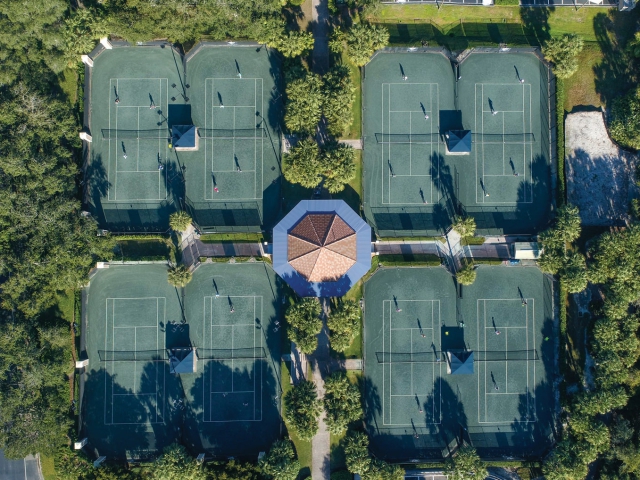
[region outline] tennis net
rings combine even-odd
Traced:
[[[103,139],[139,139],[143,138],[156,139],[170,139],[171,135],[166,128],[157,128],[159,129],[137,130],[113,129],[101,129]]]
[[[212,129],[198,128],[197,131],[200,138],[245,139],[256,139],[266,137],[266,132],[264,128],[242,129]]]
[[[155,362],[168,361],[172,355],[170,350],[160,349],[156,350],[130,351],[113,351],[99,350],[98,353],[101,362],[112,361],[131,361],[136,362],[140,361],[149,362]],[[266,353],[263,347],[254,347],[250,348],[226,349],[208,349],[196,348],[196,354],[199,359],[227,360],[234,359],[249,359],[266,358]]]
[[[395,134],[375,133],[376,143],[383,144],[402,144],[421,143],[428,144],[440,142],[442,136],[438,133],[412,134]],[[527,144],[535,142],[535,138],[533,133],[503,134],[494,134],[472,133],[472,141],[475,143],[482,143],[486,144],[495,143],[502,144],[506,143],[523,144]]]
[[[426,352],[376,352],[377,362],[381,364],[396,363],[434,363],[440,361],[445,362],[446,351],[428,351]],[[530,350],[498,351],[473,351],[474,357],[474,362],[505,361],[518,361],[539,360],[538,352],[534,349]]]

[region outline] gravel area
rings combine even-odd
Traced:
[[[566,174],[568,203],[578,206],[583,224],[590,226],[600,226],[623,225],[629,222],[629,201],[639,192],[635,184],[634,172],[637,156],[619,149],[609,138],[601,112],[580,112],[567,115],[565,126]]]

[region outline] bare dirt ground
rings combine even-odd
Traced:
[[[638,194],[634,174],[637,156],[618,148],[609,138],[601,112],[580,112],[567,115],[565,123],[566,173],[568,202],[579,207],[583,225],[600,226],[623,225],[629,222],[629,201]]]

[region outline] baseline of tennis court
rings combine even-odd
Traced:
[[[439,326],[441,321],[439,300],[397,300],[383,300],[383,340],[382,360],[383,364],[383,425],[404,426],[411,426],[413,417],[425,417],[426,424],[439,424],[441,420],[441,402],[439,384],[441,378],[443,362],[433,363],[419,363],[396,361],[386,352],[401,352],[409,350],[411,353],[440,352]]]
[[[535,305],[535,298],[517,298],[497,299],[478,299],[478,351],[506,351],[506,360],[478,362],[478,415],[479,423],[510,424],[516,419],[520,422],[536,422],[535,398],[536,358],[534,354],[536,344]],[[514,352],[526,352],[527,360],[522,360],[521,355]],[[511,352],[515,360],[508,360]]]
[[[204,360],[203,422],[233,422],[262,421],[263,360],[247,358]],[[225,351],[230,349],[232,353],[241,350],[255,351],[263,348],[263,334],[260,328],[260,320],[263,316],[263,296],[204,296],[204,349]]]
[[[106,361],[104,374],[105,390],[104,420],[105,425],[146,424],[164,423],[165,377],[165,366],[163,362],[140,363],[135,361],[112,361]],[[105,351],[118,352],[162,351],[165,347],[165,335],[160,329],[160,324],[166,324],[166,297],[148,297],[146,298],[106,298],[105,337],[104,345]],[[145,408],[144,415],[140,415],[139,404]]]
[[[381,134],[408,133],[412,135],[428,134],[434,140],[418,143],[394,144],[390,143],[381,145],[382,177],[382,204],[434,204],[440,199],[438,180],[440,143],[438,137],[439,92],[437,83],[399,83],[382,83],[382,124]]]
[[[262,183],[263,157],[265,137],[258,134],[262,129],[255,130],[261,122],[258,112],[263,111],[263,78],[237,78],[206,78],[205,83],[205,129],[236,131],[240,130],[255,131],[254,137],[244,138],[204,138],[205,158],[205,200],[232,198],[236,200],[256,200],[262,198]]]

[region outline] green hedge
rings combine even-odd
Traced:
[[[225,233],[205,234],[200,236],[200,241],[204,243],[223,243],[227,242],[238,243],[259,243],[264,241],[263,233],[244,232],[239,233]]]
[[[502,265],[502,264],[504,260],[500,259],[490,258],[478,258],[474,257],[473,259],[473,263],[477,264],[488,265]]]
[[[461,239],[461,242],[460,242],[462,246],[475,245],[483,245],[485,242],[485,237],[479,237],[473,236],[475,237],[469,237]]]
[[[519,0],[495,0],[494,3],[497,6],[515,6],[519,5]]]
[[[438,266],[442,264],[441,260],[438,256],[430,254],[387,254],[387,255],[378,255],[378,261],[381,266]]]
[[[565,164],[564,160],[565,156],[565,145],[564,122],[564,118],[565,112],[564,108],[565,98],[565,86],[563,80],[556,78],[556,97],[557,133],[556,137],[557,151],[557,179],[558,185],[557,190],[558,192],[557,205],[559,207],[565,204],[566,199]]]

